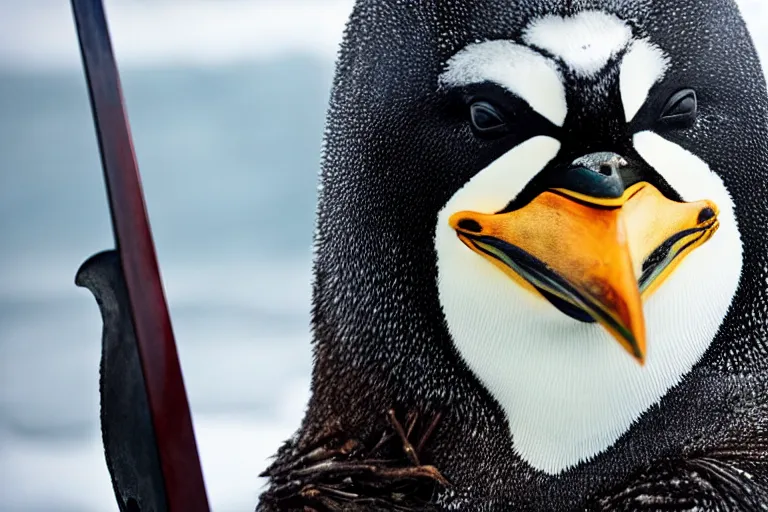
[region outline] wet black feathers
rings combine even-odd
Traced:
[[[424,448],[420,462],[436,467],[452,484],[450,488],[437,487],[429,506],[473,511],[606,510],[652,510],[653,499],[665,510],[746,510],[765,499],[768,486],[768,463],[765,458],[768,435],[768,270],[768,96],[757,56],[733,0],[527,0],[360,0],[352,14],[340,53],[327,122],[315,240],[313,326],[315,363],[308,412],[295,437],[278,452],[274,468],[287,468],[310,449],[333,447],[328,439],[353,438],[367,446],[375,445],[386,428],[389,408],[443,416]],[[668,137],[704,160],[720,175],[733,196],[744,249],[744,270],[736,299],[713,344],[701,362],[612,447],[591,461],[554,478],[533,470],[514,453],[503,413],[456,354],[445,326],[437,295],[433,234],[437,212],[461,185],[508,148],[476,139],[464,121],[452,113],[450,100],[436,85],[446,59],[470,42],[501,38],[516,39],[529,19],[546,13],[564,15],[591,8],[609,11],[630,22],[636,34],[649,38],[670,54],[674,83],[696,88],[702,114],[693,128]],[[275,470],[259,510],[280,510],[276,494],[285,473]],[[392,452],[396,465],[408,465],[406,456]]]

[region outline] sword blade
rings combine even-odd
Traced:
[[[119,254],[131,309],[138,349],[165,487],[169,510],[176,512],[208,512],[209,508],[187,397],[145,205],[141,182],[123,99],[120,79],[113,52],[102,0],[71,0],[87,82],[104,173],[116,246]]]

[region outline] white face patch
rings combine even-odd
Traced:
[[[521,192],[528,182],[540,172],[559,152],[560,144],[557,140],[546,136],[538,136],[520,144],[500,157],[476,175],[457,192],[452,197],[441,213],[447,215],[467,209],[482,213],[494,213],[502,209]],[[448,217],[446,216],[443,224],[449,228],[453,238],[457,235],[448,225]]]
[[[688,373],[709,347],[734,297],[740,277],[742,248],[729,194],[720,178],[698,157],[653,133],[644,131],[633,138],[636,149],[687,201],[710,199],[720,208],[720,227],[710,240],[688,255],[644,305],[648,348],[644,367],[639,366],[600,325],[577,322],[517,284],[500,269],[462,244],[447,221],[453,213],[467,209],[489,214],[502,208],[559,152],[559,142],[547,137],[536,137],[511,150],[474,177],[453,196],[438,215],[435,239],[437,256],[439,297],[451,337],[467,365],[502,407],[508,421],[515,451],[530,465],[549,474],[557,474],[606,450]]]
[[[658,47],[645,40],[635,40],[623,59],[620,68],[620,92],[625,114],[626,122],[631,121],[644,104],[653,85],[663,78],[668,67],[669,59]]]
[[[559,72],[554,62],[531,49],[505,40],[499,40],[468,45],[448,61],[446,70],[439,78],[440,85],[447,87],[459,87],[476,83],[491,82],[505,88],[527,102],[532,109],[558,126],[563,126],[567,112],[565,89]]]
[[[533,21],[524,31],[523,40],[528,44],[542,49],[559,58],[578,76],[589,77],[593,76],[605,67],[610,60],[627,46],[632,36],[631,29],[619,17],[600,11],[584,11],[572,17],[565,18],[553,15],[549,15]]]
[[[504,208],[559,153],[561,142],[543,135],[523,142],[483,169],[453,195],[438,215],[435,234],[439,298],[452,340],[469,368],[500,405],[507,419],[515,451],[530,465],[551,475],[560,473],[605,451],[692,369],[708,348],[726,315],[738,287],[742,264],[742,247],[731,197],[721,179],[698,157],[652,132],[641,132],[632,137],[636,151],[687,201],[711,200],[718,206],[720,227],[708,241],[687,255],[644,305],[647,346],[645,365],[641,367],[601,325],[582,323],[567,316],[544,299],[523,288],[495,264],[466,247],[449,224],[449,217],[462,210],[493,214]],[[550,16],[534,21],[525,32],[525,41],[558,57],[577,74],[587,77],[602,70],[620,51],[627,50],[620,64],[620,95],[628,122],[644,105],[653,86],[663,78],[670,64],[666,54],[647,40],[632,40],[629,28],[616,17],[592,10],[567,19]],[[486,81],[494,82],[523,98],[534,110],[561,126],[567,114],[566,96],[559,64],[533,50],[509,41],[494,41],[470,45],[452,58],[440,80],[442,86],[455,87]]]

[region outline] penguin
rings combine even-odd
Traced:
[[[734,0],[358,0],[349,20],[337,64],[327,120],[315,234],[312,324],[314,361],[310,398],[303,421],[265,471],[268,482],[256,510],[685,511],[768,510],[768,91],[753,43]]]

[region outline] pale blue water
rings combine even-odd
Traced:
[[[198,436],[211,438],[202,449],[211,461],[220,455],[233,423],[242,424],[242,438],[257,443],[268,429],[268,440],[256,446],[236,446],[247,460],[217,460],[208,468],[221,511],[254,504],[263,461],[291,431],[303,407],[311,361],[308,339],[310,254],[321,138],[331,76],[331,63],[298,57],[268,63],[199,69],[126,70],[123,83],[150,216],[196,424],[214,422]],[[78,70],[42,73],[0,72],[0,511],[111,510],[111,497],[103,471],[91,477],[102,462],[98,450],[98,364],[101,322],[91,294],[72,284],[78,265],[91,254],[112,246],[109,218],[84,78]],[[241,478],[253,481],[253,494],[227,501],[225,480]],[[83,489],[59,492],[72,477],[67,472],[82,471]],[[82,497],[92,477],[100,499]]]

